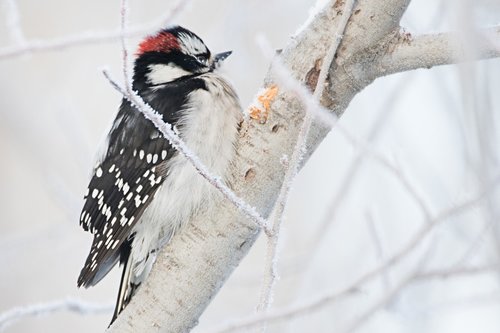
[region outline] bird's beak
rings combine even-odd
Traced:
[[[216,69],[220,67],[223,61],[232,54],[232,51],[227,51],[225,52],[219,53],[214,56],[214,60],[212,65],[212,69]]]

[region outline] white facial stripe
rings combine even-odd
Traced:
[[[182,51],[187,54],[191,54],[194,55],[201,54],[209,52],[208,51],[206,47],[202,41],[197,38],[189,36],[189,35],[183,33],[179,33],[178,37],[181,41],[180,46],[181,44]]]
[[[147,79],[149,83],[154,85],[159,84],[170,82],[183,76],[189,75],[190,73],[177,66],[172,66],[169,64],[153,64],[148,67],[150,71],[147,75]]]

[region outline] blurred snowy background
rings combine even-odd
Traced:
[[[399,262],[319,310],[270,327],[270,332],[333,332],[361,322],[360,332],[500,332],[500,220],[500,193],[497,189],[499,172],[500,59],[403,73],[378,80],[355,97],[340,122],[399,168],[395,174],[349,144],[335,129],[326,139],[297,178],[286,215],[278,265],[280,274],[272,308],[303,302],[326,293],[340,292],[395,255]],[[121,97],[101,75],[100,68],[107,66],[119,78],[121,61],[119,39],[73,45],[51,51],[8,53],[36,41],[56,41],[73,36],[119,31],[119,1],[0,0],[0,314],[14,307],[56,301],[72,297],[96,304],[113,305],[120,279],[117,268],[94,289],[78,290],[75,282],[90,247],[91,235],[79,228],[78,219],[95,149],[116,111]],[[193,0],[175,21],[199,34],[213,51],[234,50],[224,69],[239,92],[243,105],[247,105],[260,85],[269,63],[254,40],[262,32],[276,49],[284,47],[288,39],[307,17],[314,0],[211,0]],[[476,26],[500,24],[500,3],[495,0],[443,0],[439,1],[413,0],[401,24],[413,34],[453,30]],[[265,252],[265,240],[260,239],[208,308],[194,332],[202,332],[228,320],[252,314],[258,302]],[[61,310],[45,316],[25,318],[6,328],[4,332],[100,332],[108,325],[111,311],[85,315]],[[130,0],[130,26],[143,31],[127,41],[132,50],[142,35],[157,29],[175,2]],[[426,225],[429,231],[409,253],[402,252]],[[475,203],[442,218],[443,214],[471,200]],[[401,184],[404,178],[413,192]],[[16,18],[23,30],[16,29]]]

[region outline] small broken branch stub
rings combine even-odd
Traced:
[[[317,85],[323,61],[323,59],[317,59],[315,62],[314,67],[310,69],[308,73],[306,74],[305,81],[307,86],[311,91],[315,90]]]

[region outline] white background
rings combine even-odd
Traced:
[[[15,307],[73,297],[100,304],[114,303],[120,274],[116,268],[96,288],[77,290],[76,280],[90,247],[91,235],[79,228],[78,219],[94,153],[122,98],[101,75],[100,68],[107,65],[118,78],[121,73],[121,52],[117,40],[0,59],[0,313]],[[414,71],[377,80],[355,98],[341,119],[342,124],[399,168],[434,216],[473,197],[499,176],[500,60],[490,60],[477,63]],[[299,175],[295,183],[286,216],[279,259],[279,279],[272,308],[303,302],[328,292],[339,291],[401,249],[426,222],[421,208],[402,186],[399,179],[361,152],[361,164],[354,176],[349,174],[360,152],[333,130]],[[494,190],[478,205],[439,224],[402,263],[369,284],[363,285],[353,294],[318,311],[283,324],[270,326],[271,332],[333,332],[347,328],[372,305],[380,301],[419,265],[422,271],[442,269],[499,265],[500,246],[498,192]],[[239,92],[243,105],[248,105],[260,85],[269,63],[255,42],[256,34],[263,33],[276,49],[282,48],[305,19],[315,1],[255,0],[194,0],[175,21],[199,34],[213,52],[234,50],[223,70]],[[423,280],[409,283],[384,304],[360,329],[364,332],[500,332],[500,289],[497,270],[492,269],[482,273]],[[54,40],[87,32],[117,31],[120,22],[119,1],[25,1],[17,2],[25,40]],[[413,34],[462,29],[469,26],[487,26],[500,23],[499,1],[437,1],[413,0],[401,24]],[[266,243],[260,239],[200,319],[197,333],[232,319],[252,314],[258,303]],[[63,311],[41,317],[23,319],[7,328],[5,332],[84,332],[103,331],[112,313],[85,315]],[[159,23],[173,5],[169,1],[134,1],[130,5],[130,26]],[[0,0],[0,49],[15,46],[18,41],[8,27],[9,1]],[[130,50],[134,50],[139,38],[128,40]],[[340,189],[345,178],[351,179],[347,189]],[[342,202],[332,205],[340,190]]]

